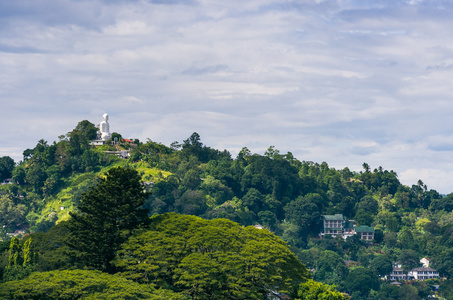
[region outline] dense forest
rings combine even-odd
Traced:
[[[363,163],[363,171],[354,172],[346,168],[337,171],[325,162],[319,163],[297,159],[289,152],[284,154],[271,145],[263,155],[251,153],[245,146],[234,159],[227,150],[220,151],[204,145],[196,132],[183,142],[174,142],[169,147],[153,141],[122,142],[118,145],[90,146],[90,141],[96,137],[96,127],[88,121],[81,121],[72,132],[60,136],[58,142],[39,141],[34,149],[25,149],[22,161],[16,163],[9,157],[0,158],[0,182],[11,178],[11,183],[0,186],[0,274],[1,278],[0,299],[75,299],[79,298],[108,299],[107,294],[117,299],[256,299],[289,297],[293,299],[343,299],[346,292],[352,299],[425,299],[433,295],[453,300],[453,194],[443,195],[429,188],[420,180],[410,187],[401,184],[396,173]],[[346,238],[319,237],[322,227],[322,215],[341,214],[361,225],[374,226],[374,241],[366,242],[356,235]],[[443,280],[409,281],[397,287],[383,278],[391,272],[393,263],[399,262],[405,271],[418,266],[422,257],[429,257],[432,265],[442,276]],[[123,159],[107,152],[118,148],[131,151],[129,158]],[[119,133],[113,133],[112,138],[123,139]],[[267,228],[262,230],[252,227],[258,224]]]

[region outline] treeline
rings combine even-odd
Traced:
[[[90,147],[89,142],[95,134],[95,126],[87,121],[81,121],[74,130],[51,145],[41,140],[35,148],[24,151],[24,159],[11,171],[14,184],[2,186],[0,207],[6,207],[7,213],[0,216],[1,222],[11,229],[33,225],[32,230],[49,229],[57,219],[45,220],[37,217],[47,201],[68,185],[73,185],[71,200],[76,204],[83,193],[89,189],[93,180],[102,169],[119,164],[127,165],[140,171],[142,167],[159,170],[169,175],[152,177],[153,186],[143,205],[151,216],[171,212],[199,216],[205,219],[226,218],[243,225],[261,224],[288,242],[293,252],[312,269],[315,278],[338,286],[358,299],[374,295],[383,299],[397,299],[395,288],[379,281],[363,280],[374,284],[365,284],[363,289],[348,285],[352,279],[347,277],[360,271],[359,278],[378,278],[385,275],[392,263],[399,261],[408,267],[417,265],[417,261],[424,256],[430,257],[435,268],[448,278],[453,278],[453,225],[453,194],[442,196],[437,191],[429,189],[421,180],[411,186],[401,185],[396,173],[379,167],[373,169],[364,162],[362,172],[353,172],[347,168],[336,170],[327,164],[298,160],[290,152],[283,154],[272,145],[263,155],[251,153],[245,146],[234,159],[229,152],[216,150],[203,144],[199,135],[195,133],[181,143],[175,142],[168,147],[150,140],[143,144],[136,140],[134,148],[127,144],[132,153],[126,162],[104,152],[109,146]],[[374,244],[367,244],[356,237],[344,239],[317,238],[322,226],[321,215],[341,214],[361,225],[373,226],[375,230]],[[429,286],[407,285],[421,298],[428,292]],[[92,174],[83,181],[72,180],[78,174]],[[448,293],[450,282],[442,282],[441,289]],[[382,268],[372,267],[384,258],[387,260]],[[344,260],[353,262],[346,266]]]
[[[110,169],[82,198],[77,210],[72,213],[70,219],[55,226],[48,233],[37,233],[29,235],[20,242],[15,236],[9,244],[9,251],[4,253],[0,270],[0,299],[120,299],[266,299],[284,296],[294,299],[325,299],[343,300],[347,298],[331,286],[312,281],[308,271],[281,239],[268,231],[257,229],[251,226],[245,227],[226,219],[205,220],[198,217],[170,213],[147,218],[147,211],[143,208],[145,197],[140,175],[134,170],[129,168],[116,167]]]

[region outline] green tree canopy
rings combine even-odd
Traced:
[[[403,250],[402,250],[398,258],[399,262],[401,263],[404,270],[406,272],[410,271],[412,269],[420,266],[419,255],[416,251],[409,249],[405,249]]]
[[[172,213],[152,217],[149,229],[133,236],[122,247],[115,261],[115,265],[121,270],[126,277],[144,283],[153,283],[159,286],[171,286],[195,299],[258,299],[276,289],[287,292],[310,277],[305,267],[288,248],[284,242],[267,230],[260,230],[253,227],[242,227],[236,223],[225,219],[217,219],[209,221],[193,216],[179,215]]]
[[[358,291],[365,300],[371,290],[379,290],[379,283],[378,279],[371,270],[363,267],[360,267],[355,269],[351,270],[346,280],[346,287],[349,293],[351,294]]]
[[[308,281],[300,284],[298,288],[296,300],[328,300],[326,299],[333,300],[346,300],[350,298],[334,289],[336,288],[334,286],[320,283],[312,280],[308,280]]]
[[[384,255],[380,255],[375,258],[371,261],[370,266],[374,273],[379,276],[382,277],[389,274],[392,270],[392,262],[388,257]]]
[[[7,156],[3,156],[5,157],[0,157],[0,181],[3,181],[4,179],[11,178],[13,170],[14,170],[15,164],[14,160],[11,157]]]
[[[164,289],[156,290],[148,285],[142,285],[123,278],[98,271],[80,270],[65,270],[63,271],[54,271],[39,273],[34,273],[25,279],[15,281],[11,281],[0,285],[0,297],[5,297],[5,299],[17,299],[54,300],[96,299],[188,299],[184,296]]]
[[[26,206],[22,204],[16,204],[11,194],[0,195],[0,226],[4,226],[9,228],[13,228],[17,226],[26,222],[25,216],[27,211]]]

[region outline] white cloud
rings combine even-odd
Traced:
[[[130,36],[139,35],[144,35],[149,34],[153,32],[152,28],[148,27],[146,23],[142,21],[120,21],[120,22],[113,25],[108,26],[103,29],[103,32],[108,35]]]
[[[272,144],[283,152],[290,151],[301,160],[325,161],[334,167],[360,170],[363,162],[397,171],[406,183],[418,176],[431,187],[446,193],[451,190],[447,182],[452,180],[453,143],[449,121],[452,108],[451,96],[453,91],[450,82],[453,69],[453,40],[450,33],[453,22],[448,14],[451,4],[443,2],[444,9],[429,1],[306,0],[297,2],[268,0],[238,1],[113,1],[61,1],[57,3],[45,0],[40,2],[28,1],[25,5],[1,3],[0,33],[0,104],[0,125],[7,130],[0,141],[0,155],[12,155],[19,158],[17,149],[32,148],[41,137],[52,142],[85,118],[96,124],[104,112],[110,113],[112,130],[143,140],[147,138],[168,144],[175,140],[181,141],[197,130],[207,145],[238,152],[244,145],[261,154]]]

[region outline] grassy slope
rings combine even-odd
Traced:
[[[32,213],[34,218],[40,221],[47,219],[56,214],[58,218],[58,222],[69,219],[69,214],[74,208],[74,199],[81,194],[80,187],[87,187],[95,182],[96,178],[107,172],[111,168],[117,166],[127,166],[135,169],[141,175],[144,182],[157,182],[164,179],[170,175],[170,172],[161,170],[154,168],[150,168],[147,163],[143,162],[131,163],[125,160],[119,160],[112,165],[101,169],[99,172],[93,172],[77,174],[65,180],[64,188],[63,188],[53,197],[47,198],[44,207],[40,212]],[[62,211],[61,207],[65,207]]]

